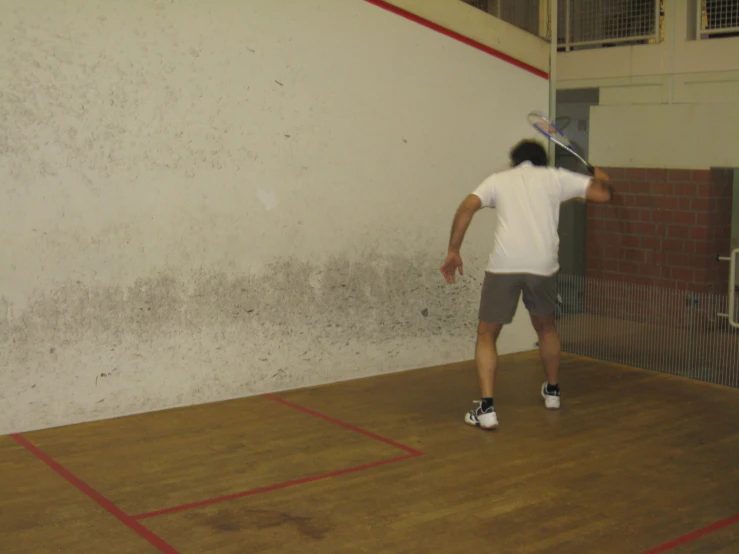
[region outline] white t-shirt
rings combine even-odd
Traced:
[[[547,276],[559,271],[559,246],[558,223],[561,203],[576,197],[584,198],[591,177],[560,168],[534,166],[529,162],[524,162],[516,167],[491,175],[480,184],[473,194],[479,197],[484,207],[496,208],[498,217],[493,249],[486,271],[493,273],[526,273]]]

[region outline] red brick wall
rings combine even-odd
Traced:
[[[728,263],[716,261],[717,255],[726,255],[730,249],[732,178],[731,170],[685,170],[605,168],[613,182],[617,197],[611,205],[587,205],[586,257],[586,309],[589,313],[633,321],[669,323],[678,327],[716,325],[715,311],[722,309],[720,298],[702,295],[694,305],[689,291],[700,293],[725,293],[728,285]]]
[[[685,170],[605,168],[611,177],[617,196],[611,205],[587,205],[586,276],[605,280],[622,281],[667,288],[722,293],[727,288],[728,265],[717,261],[715,256],[728,254],[730,243],[732,182],[730,170]]]

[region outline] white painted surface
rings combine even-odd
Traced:
[[[739,167],[739,134],[736,124],[739,119],[739,103],[686,103],[684,104],[614,106],[595,106],[591,108],[590,152],[593,163],[611,167],[626,167],[707,169],[711,167]]]
[[[530,109],[546,109],[548,81],[359,0],[200,1],[0,0],[0,331],[0,434],[203,402],[468,359],[473,355],[478,296],[495,214],[482,214],[472,225],[463,251],[467,276],[456,286],[446,286],[439,272],[455,207],[490,172],[504,166],[511,143],[533,134],[524,117]],[[500,339],[501,354],[532,348],[535,338],[523,309]]]
[[[736,123],[739,119],[739,37],[694,41],[694,29],[690,20],[694,2],[687,0],[671,0],[665,3],[664,42],[652,45],[625,46],[561,53],[557,56],[558,74],[557,89],[600,87],[600,105],[591,108],[590,161],[596,165],[624,167],[696,168],[701,169],[717,166],[739,166],[739,134]]]

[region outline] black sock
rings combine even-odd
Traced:
[[[481,410],[484,412],[493,407],[493,399],[492,397],[488,397],[486,398],[482,398]]]
[[[548,393],[559,393],[559,385],[557,384],[554,385],[547,383],[547,387],[546,388]]]

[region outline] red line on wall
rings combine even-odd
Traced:
[[[739,514],[738,514],[717,522],[675,539],[649,550],[641,554],[658,554],[679,547],[703,537],[721,529],[730,526],[739,522]]]
[[[531,73],[545,79],[549,78],[548,73],[513,57],[476,41],[412,13],[399,7],[382,0],[364,0],[367,2],[378,7],[407,19],[444,35],[502,60]]]
[[[126,514],[108,499],[81,480],[47,454],[24,437],[19,434],[14,434],[10,436],[37,458],[79,490],[86,495],[129,528],[164,554],[180,554],[177,550],[155,534]]]

